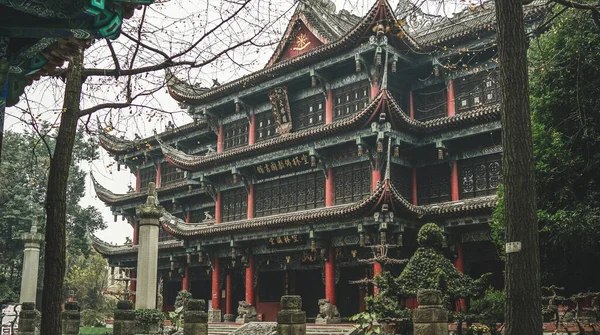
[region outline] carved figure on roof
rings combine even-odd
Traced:
[[[205,217],[202,222],[210,221],[214,219],[214,217],[209,211],[205,211],[204,213]]]
[[[243,323],[254,322],[258,321],[258,314],[255,307],[251,306],[248,302],[244,301],[239,301],[238,312],[238,318],[236,319],[236,323]]]
[[[215,153],[216,152],[215,149],[214,145],[212,145],[208,144],[207,146],[206,144],[207,154]]]
[[[318,303],[319,305],[319,314],[316,318],[315,323],[318,324],[324,324],[341,323],[341,318],[339,312],[336,306],[331,304],[330,299],[319,299]]]

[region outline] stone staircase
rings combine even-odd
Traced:
[[[358,334],[358,330],[351,324],[339,324],[325,325],[311,324],[307,324],[307,335],[351,335]]]
[[[211,335],[229,335],[235,332],[236,330],[242,326],[241,324],[229,323],[209,323],[208,326],[208,334]]]

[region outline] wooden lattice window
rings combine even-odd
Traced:
[[[305,129],[320,124],[324,124],[325,120],[325,102],[322,95],[318,95],[292,102],[290,106],[292,117],[293,129],[298,130]]]
[[[259,217],[323,207],[325,198],[325,180],[322,172],[314,172],[266,182],[254,185],[255,198],[255,215]]]
[[[248,144],[249,125],[247,119],[242,119],[223,125],[223,149],[229,149],[246,145]]]
[[[239,188],[221,192],[221,199],[222,203],[221,205],[222,221],[224,222],[241,220],[247,218],[248,194],[245,188]]]
[[[458,162],[459,171],[460,195],[460,199],[491,195],[496,193],[498,186],[501,182],[501,157],[498,153],[494,155],[489,155],[466,160],[462,160]]]
[[[423,205],[443,202],[451,200],[450,187],[450,179],[451,173],[449,164],[444,163],[433,166],[424,167],[417,169],[418,189],[418,204]]]
[[[144,193],[146,192],[148,188],[148,184],[151,182],[156,182],[156,170],[153,166],[148,168],[140,169],[140,193]]]
[[[366,106],[369,101],[370,86],[368,81],[362,81],[339,88],[333,91],[334,120],[343,118],[352,115],[358,111],[362,110]]]
[[[412,169],[407,167],[392,164],[391,167],[391,175],[390,173],[391,180],[394,186],[406,200],[412,202]]]
[[[277,135],[276,128],[276,124],[272,112],[268,112],[262,113],[255,115],[255,141],[257,142],[271,138]]]
[[[358,201],[371,193],[371,168],[369,162],[362,162],[339,167],[333,169],[334,195],[335,204],[341,204],[350,203]]]
[[[184,178],[184,172],[181,170],[167,163],[161,163],[161,187],[168,186],[180,181]]]
[[[446,87],[444,83],[436,85],[430,86],[416,91],[413,93],[414,101],[415,119],[423,121],[443,117],[447,115]]]
[[[492,72],[488,72],[461,78],[455,80],[455,100],[456,112],[459,113],[465,112],[482,105],[495,103],[499,101],[499,83],[496,71]]]

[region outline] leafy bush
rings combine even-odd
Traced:
[[[136,325],[140,330],[145,331],[149,331],[153,325],[161,323],[166,319],[164,314],[160,311],[155,309],[139,309],[135,311],[136,313]]]
[[[82,335],[108,335],[112,334],[112,330],[102,327],[81,327],[79,330],[79,334]]]
[[[106,318],[106,314],[102,312],[90,309],[86,309],[86,310],[81,311],[81,321],[83,326],[98,327],[104,327]]]
[[[501,333],[497,330],[497,324],[501,324],[504,323],[504,307],[505,299],[504,292],[502,291],[489,288],[483,297],[471,301],[471,312],[474,318],[481,323],[489,327],[492,335],[499,334]]]
[[[184,290],[180,290],[177,295],[174,307],[176,308],[183,307],[183,311],[185,311],[187,307],[187,303],[191,298],[192,300],[192,296],[191,292]]]

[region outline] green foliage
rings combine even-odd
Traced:
[[[362,334],[369,335],[378,334],[382,334],[382,329],[381,325],[377,324],[377,319],[378,319],[376,314],[371,312],[362,312],[352,316],[348,320],[357,323],[357,327],[362,331]]]
[[[174,306],[176,309],[183,306],[183,310],[184,312],[187,308],[187,304],[190,298],[191,300],[192,298],[192,293],[186,290],[181,290],[176,297],[175,303]]]
[[[501,324],[504,323],[504,309],[505,297],[503,291],[488,288],[486,291],[484,296],[471,300],[470,313],[475,316],[476,320],[480,323],[489,327],[492,335],[498,335],[501,333],[497,329],[497,324]]]
[[[86,309],[81,311],[81,323],[83,326],[98,327],[104,327],[106,318],[106,314],[96,310],[88,309]]]
[[[505,247],[504,249],[505,241],[505,234],[504,211],[504,189],[503,184],[500,184],[497,193],[497,205],[493,212],[492,223],[490,223],[491,233],[491,238],[492,242],[496,245],[500,258],[503,259],[505,258]]]
[[[441,249],[443,241],[443,236],[441,231],[437,225],[433,223],[427,223],[421,227],[418,233],[417,240],[418,244],[423,247],[432,248],[437,250]]]
[[[161,323],[166,320],[164,313],[158,310],[154,309],[139,309],[135,310],[136,314],[136,325],[140,330],[145,331],[149,331],[153,325]]]
[[[79,334],[82,335],[106,335],[113,334],[111,330],[104,327],[81,327],[79,330]]]
[[[78,301],[83,309],[91,309],[110,313],[112,310],[103,295],[103,291],[107,288],[108,280],[107,261],[95,251],[91,251],[88,257],[81,255],[68,257],[68,261],[67,273],[65,277],[64,287],[65,291],[74,291],[74,296]]]

